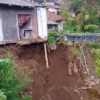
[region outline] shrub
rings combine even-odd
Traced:
[[[32,100],[32,96],[28,95],[30,94],[26,94],[20,99],[23,100]]]
[[[6,59],[2,60],[0,60],[0,78],[1,76],[0,81],[0,89],[6,94],[7,98],[7,100],[18,100],[18,95],[21,89],[20,84],[19,86],[19,82],[16,71],[13,69],[13,63],[10,62],[10,60]]]
[[[49,45],[54,43],[55,42],[54,37],[56,34],[55,32],[50,32],[48,36],[48,39],[47,44]]]
[[[27,81],[26,77],[22,79],[24,80],[20,80],[20,78],[16,70],[15,71],[13,67],[14,65],[11,60],[7,59],[3,59],[1,60],[0,61],[0,89],[4,92],[7,97],[7,100],[21,100],[19,98],[19,94],[22,89],[23,89],[24,87],[25,89],[28,84],[28,79]],[[32,99],[27,99],[30,100]]]
[[[99,76],[100,78],[100,67],[96,67],[96,72],[97,76]]]
[[[92,48],[96,48],[94,49],[100,48],[100,43],[92,42],[88,43],[88,45]]]
[[[94,58],[96,66],[96,75],[100,77],[100,49],[94,49],[93,47],[92,51]]]

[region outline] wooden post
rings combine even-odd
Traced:
[[[47,69],[49,69],[49,65],[48,61],[47,50],[46,43],[44,41],[44,49],[45,57],[46,65]]]

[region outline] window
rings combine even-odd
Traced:
[[[18,14],[18,21],[19,33],[20,39],[30,39],[32,36],[32,31],[33,27],[31,21],[31,15],[29,14]]]

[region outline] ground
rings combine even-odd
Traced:
[[[74,73],[70,76],[69,74],[68,76],[68,58],[69,56],[73,56],[73,53],[67,48],[66,48],[62,45],[59,46],[56,50],[49,53],[48,54],[49,60],[49,64],[50,68],[48,69],[46,68],[45,63],[44,52],[43,48],[43,44],[36,44],[27,46],[23,46],[15,45],[16,44],[12,45],[1,46],[0,53],[1,58],[5,56],[6,54],[10,52],[12,54],[13,54],[15,64],[15,68],[27,66],[29,70],[28,71],[34,70],[33,71],[33,75],[32,73],[31,78],[33,81],[31,91],[33,98],[32,100],[100,100],[100,95],[98,91],[98,87],[100,88],[100,86],[97,86],[92,89],[84,89],[81,87],[85,87],[85,85],[84,78],[82,74],[82,70],[78,73]],[[77,61],[77,66],[79,66],[79,64]],[[97,92],[94,92],[95,91]]]

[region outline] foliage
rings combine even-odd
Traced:
[[[18,78],[16,73],[13,69],[12,66],[14,65],[7,59],[5,60],[0,60],[0,77],[1,75],[0,82],[0,89],[4,92],[5,92],[6,95],[8,100],[14,100],[14,99],[18,100],[18,95],[21,89],[20,85],[19,84]]]
[[[72,9],[74,11],[79,11],[77,10],[82,9],[83,6],[84,8],[85,2],[82,0],[71,0],[71,8],[69,9]]]
[[[0,100],[7,100],[7,98],[5,94],[3,94],[5,93],[0,90]]]
[[[70,6],[69,11],[63,10],[65,11],[62,11],[61,15],[65,18],[64,29],[66,29],[67,32],[72,33],[76,33],[83,32],[83,33],[85,32],[98,33],[100,32],[100,6],[97,4],[100,4],[100,1],[96,0],[97,1],[91,0],[93,1],[87,0],[88,1],[84,0],[70,0]]]
[[[90,11],[86,12],[85,19],[82,26],[84,32],[88,31],[93,33],[94,32],[98,33],[99,31],[100,33],[100,22],[98,14],[99,12],[96,10],[92,10],[94,11]],[[89,17],[86,17],[87,16]]]
[[[18,74],[16,70],[15,71],[13,67],[14,65],[12,61],[13,60],[5,59],[1,59],[0,62],[0,78],[1,76],[0,81],[0,89],[4,92],[7,97],[7,100],[19,100],[19,95],[20,91],[24,88],[25,88],[27,87],[24,87],[28,85],[27,80],[24,79],[27,79],[23,77],[23,81],[22,79],[20,83],[20,77],[18,77]],[[8,57],[9,59],[9,56]]]
[[[56,32],[50,32],[48,36],[48,39],[47,44],[49,45],[54,43],[55,41],[54,42],[54,37],[56,34]]]
[[[96,73],[100,78],[100,48],[98,49],[92,48],[92,51],[94,58],[96,66]]]
[[[73,53],[78,54],[80,51],[79,47],[73,46],[72,48],[72,52],[75,52]]]
[[[23,100],[32,100],[32,96],[28,94],[26,94],[20,99]]]
[[[54,43],[55,41],[55,36],[61,36],[65,34],[66,32],[67,34],[66,28],[65,30],[59,31],[54,31],[49,33],[48,38],[47,44],[49,45]]]
[[[88,44],[91,48],[98,49],[100,48],[100,43],[93,42],[89,42]]]
[[[100,67],[96,67],[96,73],[100,78]]]
[[[72,32],[70,33],[77,32],[77,26],[75,22],[75,21],[70,14],[65,12],[61,12],[61,16],[64,17],[65,20],[64,25],[64,31],[67,33]]]

